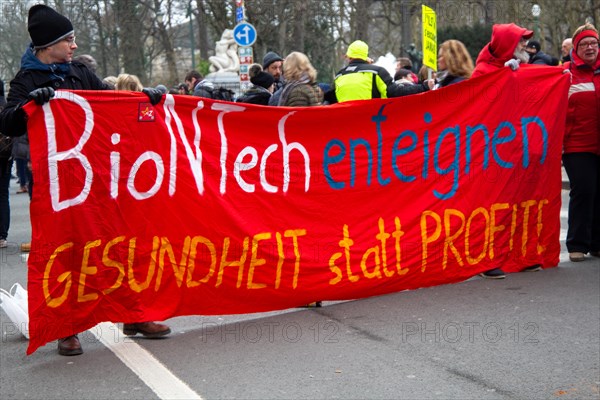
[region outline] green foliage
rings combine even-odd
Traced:
[[[210,72],[209,67],[210,69],[210,65],[211,65],[209,61],[204,59],[200,59],[196,68],[197,71],[204,76],[208,75]]]
[[[492,27],[491,25],[476,24],[471,27],[463,25],[464,26],[450,26],[443,28],[438,31],[438,46],[445,41],[451,39],[459,40],[464,43],[471,56],[475,62],[478,55],[481,50],[491,39]]]

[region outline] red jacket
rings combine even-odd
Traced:
[[[491,41],[480,52],[476,61],[476,66],[471,77],[480,76],[504,67],[505,62],[513,58],[514,51],[522,37],[531,37],[533,32],[524,28],[520,27],[513,23],[508,24],[495,24],[493,27]]]
[[[589,152],[600,155],[600,56],[596,61],[595,65],[591,67],[583,62],[577,55],[574,47],[571,56],[572,61],[564,64],[565,69],[570,70],[572,78],[569,94],[566,128],[563,145],[564,153]]]

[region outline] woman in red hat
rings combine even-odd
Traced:
[[[573,48],[571,52],[571,62],[565,64],[565,68],[571,72],[572,80],[569,95],[566,128],[563,147],[563,163],[570,182],[570,193],[568,227],[566,243],[570,260],[574,262],[584,261],[587,253],[600,258],[600,90],[600,82],[599,37],[598,32],[592,24],[587,23],[577,29],[573,35]]]

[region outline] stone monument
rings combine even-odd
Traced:
[[[237,45],[234,40],[233,35],[233,30],[229,29],[225,29],[222,34],[220,40],[216,42],[215,49],[215,56],[208,57],[211,64],[210,71],[215,73],[224,72],[239,72],[240,61],[237,52]]]
[[[210,67],[211,72],[204,78],[213,83],[215,87],[224,87],[232,90],[239,95],[240,85],[239,76],[240,62],[237,50],[238,47],[233,38],[233,30],[229,29],[225,29],[222,34],[220,40],[215,43],[215,55],[209,57]]]

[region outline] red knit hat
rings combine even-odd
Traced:
[[[573,49],[577,49],[579,42],[583,39],[587,37],[592,37],[596,39],[597,40],[599,40],[599,33],[594,30],[590,29],[586,29],[586,30],[581,31],[578,35],[573,38]]]

